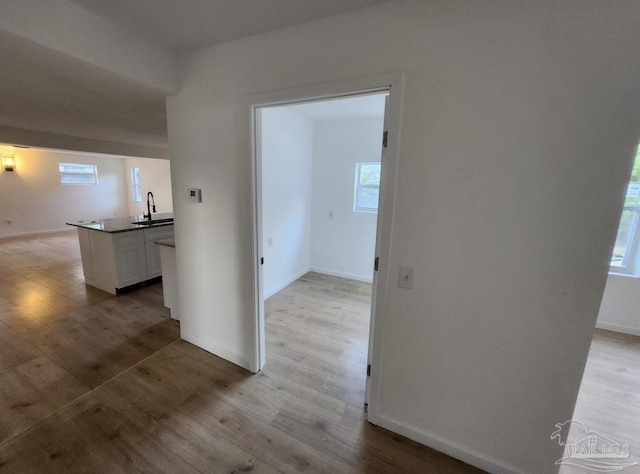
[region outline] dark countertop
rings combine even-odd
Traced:
[[[175,238],[164,238],[166,239],[160,239],[153,242],[157,245],[158,245],[175,248]]]
[[[173,221],[167,222],[160,222],[152,224],[140,225],[132,224],[135,222],[148,222],[142,215],[133,216],[101,219],[85,220],[65,223],[68,225],[85,228],[92,230],[100,231],[110,233],[114,233],[131,231],[144,229],[144,228],[173,225]],[[173,219],[173,213],[153,213],[151,222],[162,219]]]

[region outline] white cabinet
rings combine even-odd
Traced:
[[[173,225],[167,226],[148,228],[143,231],[144,235],[146,260],[146,270],[148,278],[154,278],[162,275],[162,270],[160,254],[160,248],[153,242],[162,239],[174,237]]]
[[[89,235],[91,231],[85,228],[78,227],[78,234],[81,253],[82,259],[83,271],[87,282],[95,280],[94,273],[94,268],[92,256],[91,251],[90,236]]]
[[[177,283],[176,250],[174,247],[164,246],[157,246],[159,247],[162,263],[163,293],[164,303],[165,307],[169,308],[172,319],[180,319],[179,314],[179,303]]]
[[[149,278],[154,278],[162,275],[162,270],[159,250],[157,245],[152,242],[154,241],[145,241],[146,267],[146,272]]]
[[[78,227],[78,234],[86,283],[113,294],[119,289],[157,277],[162,275],[159,250],[153,241],[164,238],[174,237],[174,225],[167,225],[113,233],[94,230]]]
[[[121,288],[135,284],[147,280],[147,265],[143,232],[139,231],[130,231],[121,233],[113,234],[113,244],[116,261],[117,277],[117,283],[116,288]]]

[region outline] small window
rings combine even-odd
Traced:
[[[132,178],[133,194],[134,202],[142,202],[142,193],[140,177],[140,169],[137,167],[133,167],[131,171],[132,171]]]
[[[628,185],[624,206],[619,225],[618,231],[610,264],[610,272],[638,276],[640,276],[640,158],[640,146],[637,151],[635,161],[633,167],[630,181]]]
[[[377,212],[378,206],[380,182],[381,166],[380,162],[365,162],[356,164],[354,202],[354,212]]]
[[[62,184],[97,184],[98,180],[96,165],[86,164],[63,163],[59,163],[60,180]]]

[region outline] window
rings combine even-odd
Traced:
[[[634,164],[630,181],[628,187],[623,212],[621,217],[618,231],[610,264],[610,271],[614,273],[620,273],[632,275],[636,275],[640,274],[640,255],[638,251],[640,236],[640,232],[638,231],[640,216],[640,147],[639,147]]]
[[[64,184],[97,184],[98,180],[96,165],[86,164],[63,163],[59,163],[59,168],[61,183]]]
[[[354,212],[377,212],[378,206],[380,182],[381,166],[380,162],[365,162],[356,164],[354,202]]]
[[[137,167],[133,167],[131,171],[132,173],[132,178],[133,196],[134,202],[142,202],[142,193],[140,177],[140,169]]]

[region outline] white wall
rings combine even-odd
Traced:
[[[314,271],[365,281],[373,281],[373,262],[375,250],[377,214],[373,213],[354,212],[353,207],[354,194],[355,164],[359,162],[380,162],[383,119],[371,118],[315,122],[314,129],[312,224],[311,264]]]
[[[147,212],[146,201],[147,192],[152,191],[156,205],[156,211],[159,213],[173,212],[173,202],[171,182],[170,164],[169,160],[146,158],[134,158],[128,157],[124,161],[126,180],[128,210],[129,216],[139,215]],[[133,167],[138,167],[140,171],[142,190],[142,201],[138,203],[134,202],[132,179],[132,175],[131,171]]]
[[[597,327],[604,329],[636,335],[640,335],[640,278],[615,275],[609,274],[607,280],[598,316]]]
[[[127,215],[124,162],[121,158],[115,157],[70,153],[36,149],[15,149],[16,171],[8,172],[0,167],[0,236],[18,235],[70,229],[65,222],[93,218],[103,218]],[[98,167],[98,185],[61,185],[58,167],[59,162],[94,164]],[[14,147],[0,146],[0,154],[14,154]]]
[[[273,295],[308,271],[311,264],[311,211],[312,181],[311,177],[313,146],[313,126],[309,120],[283,107],[263,109],[262,114],[262,179],[263,253],[265,260],[263,272],[264,298]]]
[[[393,216],[382,222],[391,234],[391,247],[383,257],[390,277],[380,281],[379,292],[385,304],[378,307],[373,373],[377,376],[372,420],[493,472],[554,472],[563,448],[549,438],[555,424],[571,418],[607,274],[608,265],[640,129],[639,1],[560,0],[544,2],[519,2],[488,0],[399,1],[199,51],[182,58],[181,91],[167,100],[174,192],[195,186],[203,189],[203,204],[175,203],[178,271],[183,337],[246,367],[255,356],[252,225],[250,95],[396,70],[407,71],[400,135],[389,137],[400,145]],[[414,290],[399,289],[395,283],[399,265],[415,266]]]
[[[353,212],[355,164],[360,161],[380,161],[383,119],[348,119],[314,122],[295,112],[295,107],[265,108],[262,113],[263,217],[263,254],[265,258],[263,269],[264,297],[268,298],[310,270],[365,281],[372,281],[373,261],[375,247],[377,214]]]

